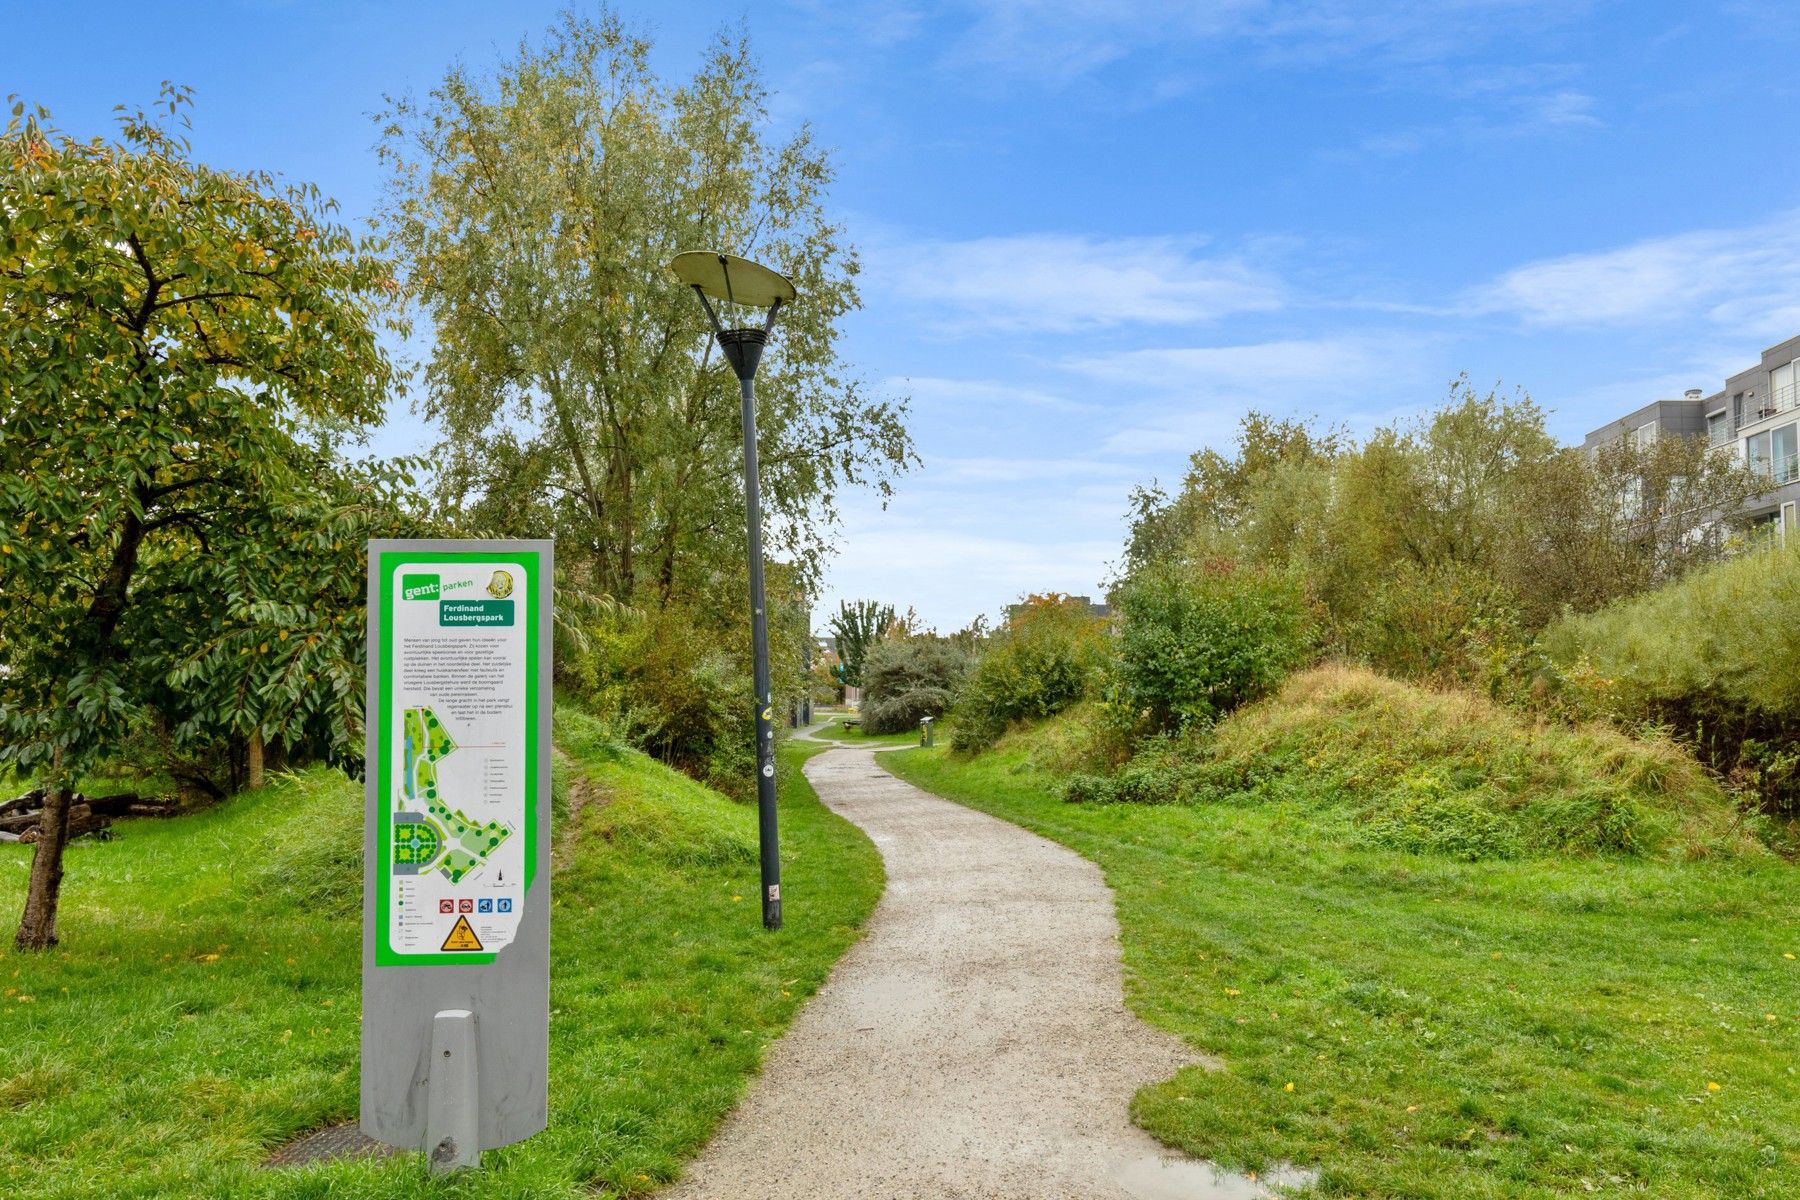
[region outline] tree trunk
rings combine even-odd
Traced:
[[[53,751],[39,836],[34,846],[25,907],[14,943],[19,950],[41,950],[57,944],[56,921],[71,803],[71,789],[64,773],[63,751]],[[94,665],[105,660],[111,651],[111,640],[127,602],[145,532],[144,518],[128,511],[119,528],[119,538],[108,567],[79,626],[71,636],[74,660]],[[140,508],[150,499],[140,487],[138,494]]]
[[[72,791],[60,780],[46,792],[37,841],[34,845],[25,906],[15,940],[15,947],[22,951],[46,949],[57,944],[56,925],[58,900],[63,873],[63,854],[67,838]]]
[[[262,788],[264,781],[264,742],[260,730],[254,730],[249,737],[247,747],[246,787],[251,790]]]

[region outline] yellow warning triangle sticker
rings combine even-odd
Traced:
[[[483,947],[465,916],[459,916],[455,924],[441,947],[442,951],[480,951]]]

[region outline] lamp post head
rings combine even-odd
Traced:
[[[753,378],[764,346],[781,306],[796,299],[795,287],[787,278],[769,268],[738,256],[710,250],[682,252],[672,259],[668,268],[698,295],[712,325],[721,348],[740,382]],[[723,327],[708,297],[730,304],[769,309],[762,327],[750,326],[728,329]]]

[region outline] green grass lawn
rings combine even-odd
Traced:
[[[835,715],[821,728],[814,731],[813,736],[847,745],[904,746],[917,746],[920,735],[916,729],[887,734],[866,734],[860,727],[845,727],[843,723],[846,718],[842,715]],[[938,729],[935,740],[944,741],[944,730]],[[851,720],[859,719],[852,715]]]
[[[305,771],[194,817],[120,823],[113,843],[78,842],[69,853],[58,951],[35,956],[0,951],[0,1197],[591,1197],[646,1193],[669,1181],[737,1099],[764,1052],[853,939],[883,886],[879,857],[861,833],[820,805],[798,769],[806,749],[783,750],[784,932],[761,930],[754,808],[734,804],[638,754],[615,749],[582,714],[559,708],[553,941],[550,1127],[534,1139],[484,1155],[482,1171],[448,1181],[428,1176],[421,1156],[273,1172],[259,1167],[269,1151],[295,1134],[357,1114],[362,787],[327,769]],[[29,847],[0,846],[0,912],[11,918],[21,906]]]
[[[1100,864],[1117,897],[1130,1006],[1226,1064],[1221,1072],[1189,1069],[1139,1092],[1134,1117],[1168,1143],[1242,1168],[1287,1160],[1321,1169],[1318,1194],[1415,1200],[1598,1195],[1772,1200],[1800,1195],[1800,871],[1772,856],[1688,862],[1610,857],[1470,862],[1350,846],[1342,819],[1288,804],[1082,805],[1052,798],[1053,777],[1027,766],[1024,751],[965,760],[919,749],[880,758],[908,781],[1057,839]]]

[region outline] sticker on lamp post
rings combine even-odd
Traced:
[[[371,542],[363,1042],[363,1129],[381,1141],[424,1148],[439,1168],[475,1165],[481,1150],[511,1143],[542,1129],[547,1113],[549,749],[550,543],[523,541],[381,541]]]

